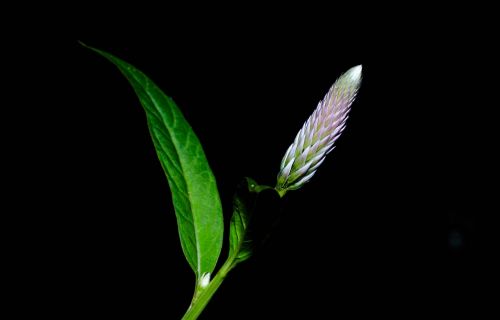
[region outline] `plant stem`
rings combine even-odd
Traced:
[[[197,319],[221,284],[229,272],[236,264],[234,259],[228,259],[217,273],[215,277],[210,282],[207,287],[202,290],[192,302],[189,308],[181,320],[193,320]]]

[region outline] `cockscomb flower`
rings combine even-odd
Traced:
[[[350,69],[337,79],[324,98],[318,105],[314,112],[304,124],[292,144],[288,149],[281,163],[280,170],[277,179],[276,189],[282,197],[289,190],[294,190],[299,188],[309,181],[325,158],[328,153],[334,149],[334,144],[344,130],[350,107],[355,98],[361,82],[362,65],[358,65]]]

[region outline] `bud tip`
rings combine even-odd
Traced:
[[[358,65],[358,66],[353,67],[346,72],[352,81],[356,82],[360,80],[361,78],[362,69],[362,65]]]

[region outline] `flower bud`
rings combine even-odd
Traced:
[[[309,181],[323,161],[328,153],[333,150],[335,142],[344,130],[350,107],[355,98],[361,82],[362,65],[358,65],[350,69],[338,78],[313,113],[305,123],[298,133],[294,141],[287,151],[281,163],[280,170],[277,179],[277,184],[276,189],[282,197],[289,190],[294,190],[299,188]]]

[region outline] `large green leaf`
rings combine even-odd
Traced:
[[[198,138],[172,99],[167,96],[145,75],[133,66],[110,54],[94,48],[89,48],[103,56],[116,65],[129,81],[136,93],[145,111],[150,133],[158,156],[167,178],[170,187],[177,220],[180,239],[183,251],[189,264],[196,274],[198,280],[207,273],[212,273],[214,269],[221,250],[223,237],[223,222],[222,209],[215,179]]]

